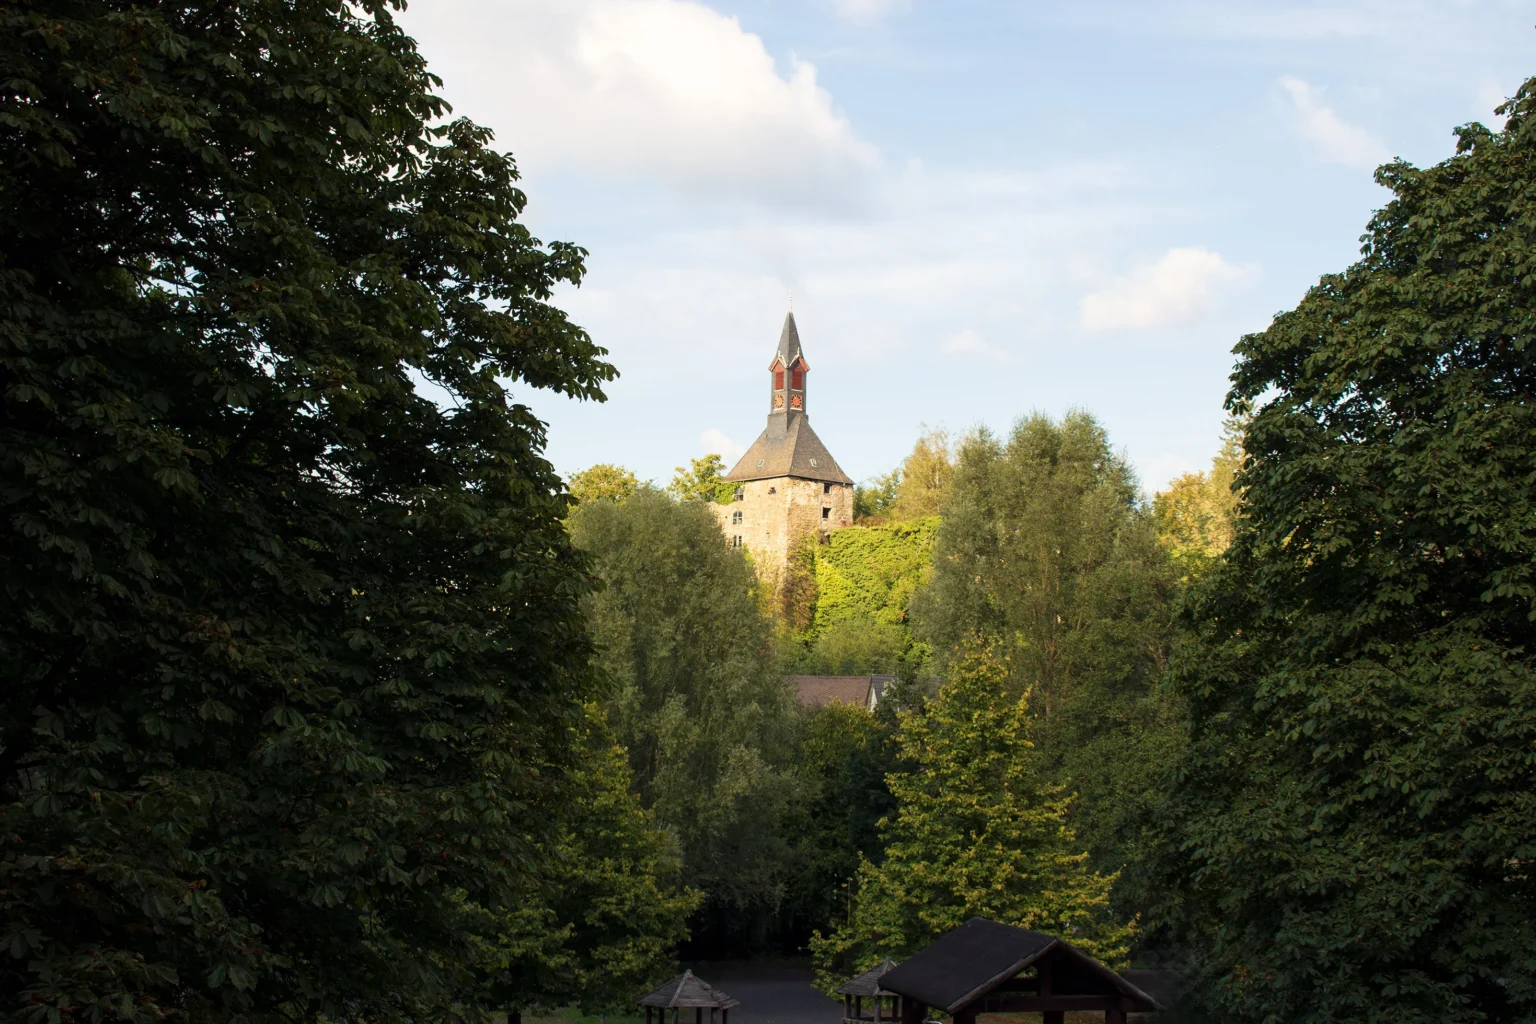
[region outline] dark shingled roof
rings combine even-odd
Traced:
[[[835,990],[837,994],[865,997],[872,997],[878,994],[886,994],[886,990],[878,983],[884,975],[897,966],[896,962],[888,958],[879,964],[846,982]]]
[[[1139,1003],[1146,1010],[1159,1009],[1158,1003],[1140,989],[1057,937],[974,917],[946,933],[882,977],[881,988],[951,1014],[1007,982],[1047,954],[1061,967],[1055,970],[1055,989],[1058,994],[1090,994],[1094,991],[1115,991]]]
[[[776,359],[786,367],[792,366],[796,358],[803,358],[797,327],[792,312],[787,312],[776,352]]]
[[[840,468],[812,429],[805,415],[797,412],[770,414],[768,426],[726,476],[725,480],[740,481],[788,477],[846,484],[854,483]]]
[[[795,682],[797,702],[804,707],[821,707],[833,702],[841,702],[867,707],[870,676],[795,675],[790,678]]]
[[[886,688],[897,679],[894,675],[878,675],[870,675],[871,696],[875,706],[884,699]]]
[[[668,1008],[714,1007],[728,1009],[739,1005],[738,1001],[719,991],[695,976],[689,971],[665,983],[639,1000],[641,1006]]]

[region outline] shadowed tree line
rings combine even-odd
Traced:
[[[36,1021],[437,1020],[568,1005],[612,1011],[692,955],[812,951],[826,982],[916,948],[973,913],[1057,933],[1117,966],[1134,959],[1177,965],[1191,981],[1190,1012],[1213,1019],[1522,1022],[1536,1014],[1536,762],[1533,291],[1536,85],[1503,107],[1504,128],[1463,127],[1456,156],[1426,170],[1395,162],[1377,173],[1393,198],[1369,223],[1361,259],[1237,345],[1228,435],[1211,467],[1150,498],[1091,414],[1026,415],[1004,433],[925,431],[901,466],[856,489],[856,524],[800,551],[777,592],[724,540],[708,503],[729,499],[718,455],[695,460],[663,491],[612,465],[561,480],[543,457],[545,434],[518,389],[598,400],[616,370],[549,297],[584,276],[582,249],[528,234],[515,165],[482,127],[449,117],[433,76],[384,1],[151,5],[36,0],[0,8],[0,502],[5,510],[0,583],[0,997],[6,1017]],[[894,674],[881,708],[797,708],[787,672]]]

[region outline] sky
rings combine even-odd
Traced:
[[[1473,121],[1500,125],[1492,110],[1536,70],[1536,4],[1493,2],[1095,2],[1051,3],[900,0],[414,0],[402,16],[456,112],[489,127],[517,160],[529,200],[525,220],[541,239],[571,241],[589,250],[587,278],[555,300],[606,349],[620,372],[604,403],[581,403],[520,387],[515,394],[550,425],[549,458],[567,475],[598,462],[618,463],[662,484],[688,459],[716,451],[732,462],[763,428],[769,396],[768,365],[791,300],[809,366],[807,412],[844,472],[861,481],[897,466],[923,428],[1007,430],[1022,415],[1084,409],[1098,417],[1149,493],[1208,463],[1219,443],[1234,343],[1298,302],[1318,277],[1350,265],[1372,212],[1390,199],[1371,172],[1394,157],[1427,166],[1454,153],[1454,127]]]

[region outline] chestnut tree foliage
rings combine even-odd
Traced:
[[[613,372],[597,346],[548,301],[554,286],[581,280],[582,250],[529,236],[513,164],[475,124],[444,121],[433,78],[383,0],[231,0],[144,5],[111,0],[18,0],[0,10],[0,752],[0,1015],[40,1020],[437,1019],[472,991],[489,908],[511,907],[560,835],[548,808],[565,797],[567,748],[592,684],[580,603],[590,584],[563,528],[562,485],[542,456],[544,428],[514,395],[540,389],[596,400]]]
[[[1456,156],[1425,170],[1394,162],[1376,174],[1394,197],[1370,222],[1360,262],[1317,283],[1299,305],[1241,343],[1229,409],[1248,414],[1239,511],[1227,555],[1196,590],[1189,619],[1193,643],[1175,662],[1174,679],[1191,705],[1192,747],[1167,807],[1174,835],[1165,863],[1172,925],[1198,957],[1194,989],[1228,1020],[1528,1021],[1536,1018],[1536,554],[1536,87],[1533,79],[1503,111],[1509,120],[1498,133],[1476,124],[1460,129]]]

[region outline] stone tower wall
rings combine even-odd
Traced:
[[[785,477],[744,482],[741,486],[743,498],[728,505],[712,505],[729,545],[738,536],[765,572],[776,576],[787,562],[790,551],[806,536],[824,536],[853,523],[853,486],[844,484]],[[737,513],[742,517],[739,523],[734,520]]]

